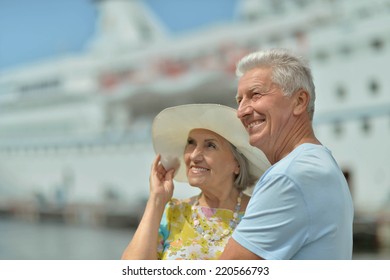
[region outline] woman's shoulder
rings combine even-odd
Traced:
[[[172,209],[185,208],[191,208],[192,204],[193,206],[196,200],[196,196],[191,197],[182,199],[172,198],[169,202],[167,206]]]
[[[193,209],[192,211],[193,202],[196,201],[192,198],[182,199],[172,198],[166,206],[165,213],[164,215],[166,216],[167,220],[172,221],[178,222],[186,220],[190,218],[192,214]]]
[[[195,203],[197,196],[195,196],[191,197],[182,199],[173,198],[170,200],[170,204],[174,205],[187,204],[193,205]]]

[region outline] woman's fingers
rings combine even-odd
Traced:
[[[158,166],[160,162],[161,156],[159,153],[155,158],[152,164],[152,168],[151,166],[152,171],[157,169]]]
[[[155,182],[159,184],[164,184],[164,181],[168,181],[171,183],[172,183],[175,171],[175,170],[176,169],[172,168],[167,171],[161,163],[161,155],[157,155],[154,161],[153,162],[152,167],[151,176],[153,176],[160,182]]]
[[[174,169],[170,169],[169,172],[168,170],[165,176],[165,179],[171,181],[173,180],[175,170]]]

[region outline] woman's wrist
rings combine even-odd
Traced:
[[[154,194],[150,194],[149,198],[147,203],[154,208],[156,208],[162,210],[164,209],[169,200],[168,200],[163,196],[165,195]]]

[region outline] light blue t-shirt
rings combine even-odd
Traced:
[[[234,240],[244,247],[262,258],[271,260],[278,259],[352,259],[353,231],[353,219],[354,209],[348,185],[342,172],[328,149],[324,146],[311,144],[302,144],[295,149],[287,156],[269,168],[260,179],[255,188],[244,217],[233,233]]]

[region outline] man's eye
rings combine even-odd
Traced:
[[[252,96],[252,97],[259,98],[263,96],[265,94],[258,92],[254,92]]]

